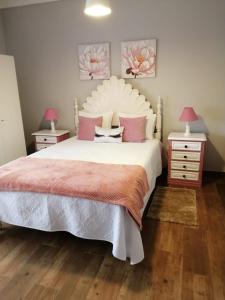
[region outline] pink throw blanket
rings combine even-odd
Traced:
[[[82,161],[78,161],[51,159],[41,159],[28,157],[24,158],[20,158],[5,165],[0,168],[0,191],[20,191],[45,193],[84,198],[125,206],[141,228],[141,215],[140,211],[143,206],[143,199],[149,188],[146,173],[143,167],[136,165],[122,165],[98,163]]]

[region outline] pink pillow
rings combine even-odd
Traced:
[[[101,127],[102,125],[102,117],[92,118],[85,117],[79,116],[79,126],[78,135],[78,139],[83,140],[88,140],[92,141],[94,140],[95,132],[95,126],[97,126]]]
[[[130,118],[120,117],[120,126],[124,127],[123,140],[125,142],[143,142],[145,141],[146,125],[146,117],[144,116],[142,117]]]

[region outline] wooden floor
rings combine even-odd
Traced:
[[[143,299],[172,300],[182,299],[187,300],[210,299],[221,300],[225,299],[225,176],[221,175],[207,176],[207,181],[202,189],[197,191],[197,201],[200,226],[196,228],[172,223],[161,223],[145,218],[144,222],[143,237],[146,258],[143,262],[135,266],[130,266],[128,262],[122,262],[112,257],[110,244],[103,242],[83,240],[66,233],[48,233],[16,227],[9,227],[0,232],[0,300],[14,299],[20,299],[87,299],[91,300],[102,299],[139,300]]]

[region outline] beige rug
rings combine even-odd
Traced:
[[[161,187],[157,187],[149,210],[147,216],[153,219],[156,219],[165,222],[172,222],[179,223],[187,225],[198,226],[197,216],[196,195],[195,190],[181,188]]]

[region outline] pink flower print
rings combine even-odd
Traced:
[[[156,56],[153,48],[149,46],[139,46],[137,43],[136,45],[132,45],[124,48],[123,54],[122,54],[126,68],[126,74],[129,74],[134,76],[135,79],[138,76],[145,77],[149,75],[154,75],[155,71],[155,60]]]
[[[79,63],[80,71],[82,79],[102,79],[109,78],[109,69],[108,54],[107,49],[103,46],[98,46],[90,45],[85,48],[82,54],[79,55]]]

